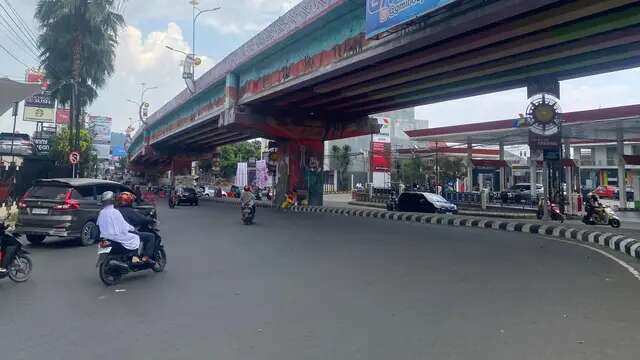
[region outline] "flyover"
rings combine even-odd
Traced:
[[[558,81],[640,65],[640,0],[580,0],[570,1],[548,0],[458,0],[383,34],[368,38],[365,34],[366,0],[304,0],[228,56],[197,80],[195,93],[184,90],[150,117],[146,128],[135,136],[129,150],[132,162],[142,168],[169,166],[176,159],[193,159],[211,154],[217,146],[259,136],[280,141],[280,159],[285,163],[279,170],[280,195],[294,188],[305,188],[316,169],[308,164],[322,163],[322,141],[359,135],[378,131],[369,114],[526,86],[530,94],[546,91],[559,95]],[[321,202],[321,196],[308,194],[313,203]]]

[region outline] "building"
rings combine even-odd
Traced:
[[[580,169],[580,179],[582,188],[589,190],[601,185],[611,185],[620,187],[620,182],[618,179],[618,167],[619,157],[616,143],[586,143],[572,146],[573,158],[578,162]],[[626,187],[630,188],[638,175],[634,174],[634,171],[640,170],[640,166],[625,164],[626,182]],[[626,142],[624,145],[624,155],[640,156],[640,142]]]

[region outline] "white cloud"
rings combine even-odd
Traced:
[[[105,88],[101,90],[99,98],[89,109],[90,114],[112,116],[114,123],[114,130],[124,130],[129,124],[129,116],[137,120],[137,106],[126,101],[129,99],[139,102],[141,90],[141,83],[145,82],[147,87],[157,86],[159,88],[148,91],[144,99],[150,103],[150,113],[157,109],[183,89],[185,85],[181,77],[180,62],[185,58],[183,54],[169,50],[164,46],[169,46],[188,53],[190,49],[179,26],[174,23],[168,23],[166,30],[151,32],[145,38],[139,29],[129,25],[121,31],[115,66],[116,71]],[[213,61],[205,57],[202,65],[196,70],[201,74],[213,65]]]

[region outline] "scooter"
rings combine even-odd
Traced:
[[[32,274],[33,264],[32,260],[27,251],[22,248],[22,244],[17,240],[15,236],[6,232],[6,226],[4,223],[0,223],[0,230],[1,242],[5,244],[6,252],[7,253],[0,251],[0,262],[8,263],[6,272],[0,272],[0,279],[8,277],[13,281],[18,283],[28,281]],[[6,262],[4,260],[5,255],[9,257]]]
[[[614,228],[619,228],[621,225],[621,220],[609,206],[605,206],[601,209],[603,210],[601,216],[599,216],[596,214],[590,217],[585,214],[582,220],[584,224],[591,225],[609,225]]]
[[[177,198],[177,194],[175,191],[171,191],[168,202],[168,204],[171,209],[175,208],[175,207],[177,204],[178,199]]]
[[[98,244],[98,259],[96,265],[100,279],[105,285],[110,286],[117,284],[120,279],[125,275],[131,272],[136,272],[150,269],[156,273],[163,272],[166,266],[167,257],[164,247],[159,240],[154,253],[154,264],[142,263],[132,263],[133,256],[137,256],[137,250],[129,250],[123,247],[120,243],[101,238]],[[159,239],[157,228],[154,227],[144,228],[144,231],[153,233]]]
[[[565,221],[566,217],[561,213],[559,205],[550,201],[547,201],[547,208],[550,216],[552,220],[556,221],[560,221],[562,223]],[[542,204],[540,204],[538,208],[537,217],[540,221],[544,216],[544,209],[542,208]]]
[[[255,212],[252,206],[248,205],[243,205],[241,208],[241,218],[244,224],[247,225],[251,225],[253,222],[255,216]]]

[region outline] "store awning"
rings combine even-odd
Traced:
[[[15,102],[19,102],[30,96],[35,94],[41,91],[41,84],[29,84],[17,82],[6,78],[0,78],[0,115],[4,114],[8,110],[12,107]]]

